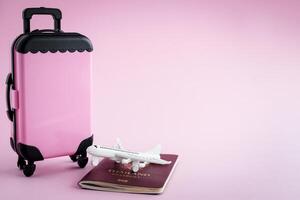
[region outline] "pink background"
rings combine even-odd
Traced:
[[[300,2],[283,0],[262,1],[258,0],[240,1],[128,1],[65,1],[34,1],[0,0],[0,7],[0,85],[1,89],[0,114],[1,131],[0,142],[0,199],[19,199],[29,197],[33,199],[88,199],[219,199],[263,199],[300,199],[300,193],[300,95],[299,91],[300,83]],[[39,162],[34,177],[26,178],[16,167],[16,156],[9,146],[10,124],[5,114],[5,77],[10,69],[10,47],[15,37],[22,32],[21,10],[31,6],[59,7],[63,13],[62,28],[66,31],[75,31],[87,35],[94,43],[93,74],[93,129],[96,144],[112,145],[116,137],[120,137],[127,148],[134,150],[146,150],[157,143],[162,143],[164,153],[179,153],[180,162],[164,194],[157,196],[137,195],[90,191],[78,189],[76,182],[92,168],[79,169],[66,157]],[[52,26],[51,17],[33,17],[32,23],[34,27],[46,28]]]

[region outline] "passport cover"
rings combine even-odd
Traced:
[[[116,162],[108,158],[104,158],[100,163],[84,176],[78,183],[81,188],[86,189],[120,192],[137,193],[153,194],[157,194],[162,193],[177,163],[178,155],[170,154],[161,154],[161,159],[172,161],[171,163],[167,165],[149,164],[135,173],[130,170],[130,164],[124,165]]]

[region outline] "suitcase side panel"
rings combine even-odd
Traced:
[[[18,108],[16,111],[16,131],[17,143],[20,143],[37,147],[45,158],[56,157],[58,156],[71,155],[75,153],[81,141],[91,136],[91,97],[91,53],[87,52],[43,53],[28,53],[24,54],[15,52],[15,87],[18,92]]]

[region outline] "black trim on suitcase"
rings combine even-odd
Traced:
[[[91,135],[91,136],[87,138],[82,141],[81,142],[78,147],[77,150],[74,155],[79,155],[86,154],[86,149],[93,144],[93,135]]]
[[[22,157],[26,160],[31,161],[37,161],[44,160],[44,158],[38,148],[33,146],[28,145],[20,143],[18,143],[17,146],[19,148],[17,148]]]
[[[91,52],[93,49],[91,42],[87,37],[78,33],[52,32],[45,32],[42,30],[37,30],[28,34],[24,34],[21,38],[18,39],[15,45],[16,51],[20,53],[25,53],[24,54],[29,52],[34,53],[40,52],[44,53],[49,52],[54,53],[58,51],[62,53],[66,52],[66,51],[70,52],[74,52],[76,51],[81,52],[86,51]]]
[[[91,136],[87,138],[82,141],[81,142],[78,147],[76,153],[72,155],[70,155],[70,159],[74,162],[76,162],[77,160],[78,165],[80,168],[84,168],[86,165],[88,161],[88,159],[86,149],[93,144],[93,135],[91,135]]]

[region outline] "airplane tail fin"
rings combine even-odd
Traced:
[[[121,143],[121,141],[118,137],[116,140],[116,145],[115,143],[114,148],[119,149],[124,149]]]
[[[161,145],[158,145],[156,146],[152,149],[148,151],[147,152],[147,153],[152,154],[160,155],[161,151]]]

